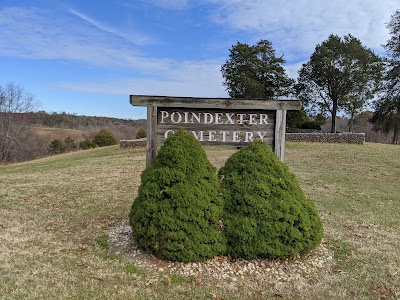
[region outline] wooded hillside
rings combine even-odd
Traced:
[[[12,157],[5,162],[14,162],[34,159],[52,154],[49,150],[50,143],[56,140],[63,141],[68,138],[71,141],[78,145],[83,141],[91,138],[95,133],[105,129],[113,134],[116,140],[127,139],[134,139],[138,130],[146,127],[146,120],[142,119],[136,120],[89,116],[80,116],[72,114],[62,113],[47,113],[43,111],[38,112],[20,113],[12,113],[7,116],[13,122],[14,126],[22,128],[24,132],[20,146],[13,149]]]

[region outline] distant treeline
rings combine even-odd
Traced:
[[[42,111],[37,112],[17,113],[10,112],[4,113],[0,113],[0,120],[7,120],[8,127],[7,132],[9,132],[11,137],[0,139],[0,164],[30,160],[62,152],[64,145],[66,150],[86,149],[80,145],[86,145],[88,141],[92,141],[96,134],[105,130],[111,133],[111,134],[116,141],[134,139],[136,135],[146,129],[146,120],[142,119],[136,120],[104,117],[88,116],[79,116],[74,114],[62,113],[49,113]],[[76,147],[66,147],[70,145],[76,145]],[[56,147],[58,142],[61,147]]]
[[[38,126],[51,127],[74,129],[79,129],[83,130],[86,128],[93,126],[97,127],[120,126],[131,126],[135,127],[140,126],[145,126],[146,119],[140,119],[136,120],[105,117],[89,116],[82,116],[74,114],[62,113],[50,113],[43,111],[34,112],[14,114],[16,120],[20,119],[29,124]]]

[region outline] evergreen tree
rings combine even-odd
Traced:
[[[133,203],[129,216],[134,238],[140,247],[160,257],[175,261],[201,261],[225,253],[225,243],[223,235],[220,231],[220,220],[223,207],[221,198],[219,194],[219,183],[215,169],[208,160],[206,154],[201,145],[192,134],[179,130],[176,134],[169,136],[159,151],[152,165],[142,173],[138,196]]]
[[[286,123],[287,127],[292,128],[301,128],[304,123],[307,123],[311,121],[304,109],[302,106],[301,110],[289,111],[287,113],[287,121]]]
[[[277,57],[271,43],[267,40],[261,40],[255,45],[251,46],[245,43],[239,42],[230,49],[229,59],[222,65],[221,70],[224,80],[224,85],[231,98],[237,98],[248,99],[255,98],[270,99],[281,96],[288,96],[291,92],[294,81],[288,77],[282,65],[285,63],[283,56]]]
[[[271,258],[283,258],[292,257],[309,251],[314,248],[320,243],[323,236],[323,227],[317,211],[313,203],[305,197],[294,176],[265,143],[257,141],[238,151],[228,159],[224,167],[220,169],[219,174],[223,179],[222,184],[225,206],[224,210],[225,234],[227,238],[227,253],[233,257],[252,258],[262,257]]]

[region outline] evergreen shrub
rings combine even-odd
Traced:
[[[321,125],[316,121],[311,121],[303,123],[300,127],[302,129],[310,129],[321,130]]]
[[[98,146],[93,140],[86,138],[84,141],[80,142],[79,147],[80,149],[85,150],[86,150],[98,147]]]
[[[303,109],[299,110],[287,111],[287,120],[286,124],[288,128],[301,128],[302,125],[310,121],[310,119],[305,111],[303,107],[301,108]]]
[[[146,138],[146,130],[143,128],[139,128],[139,129],[136,134],[136,139]]]
[[[117,141],[111,132],[105,129],[103,129],[98,132],[99,133],[94,134],[93,138],[93,142],[100,147],[109,146],[117,144]]]
[[[202,261],[225,252],[225,241],[219,225],[223,207],[222,199],[219,194],[220,190],[220,184],[214,167],[208,160],[206,154],[201,145],[192,134],[180,130],[168,138],[160,149],[152,165],[143,172],[137,198],[133,202],[129,216],[129,221],[132,228],[134,238],[140,248],[151,252],[159,257],[175,261]]]
[[[65,152],[66,150],[65,144],[60,140],[56,139],[50,143],[48,150],[51,154],[60,154]]]
[[[78,147],[74,140],[70,137],[68,137],[64,139],[65,150],[66,152],[75,151]]]
[[[227,240],[227,252],[230,256],[250,259],[259,257],[270,258],[287,258],[308,252],[314,248],[321,242],[323,235],[323,227],[317,211],[313,203],[306,198],[294,176],[265,143],[256,141],[232,155],[227,161],[225,165],[219,172],[222,182],[222,190],[225,202],[224,215],[225,233]]]

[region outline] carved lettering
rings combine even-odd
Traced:
[[[238,117],[239,115],[239,124],[243,124],[244,122],[244,117],[247,115],[245,114],[237,114]]]
[[[234,114],[235,113],[226,113],[227,121],[226,120],[225,124],[234,124],[233,118]]]
[[[192,133],[198,141],[204,141],[204,131],[199,131],[198,135],[195,131],[191,131]]]
[[[246,143],[254,141],[253,140],[253,134],[254,136],[253,132],[245,132],[245,141]]]
[[[254,125],[268,125],[268,114],[264,113],[241,113],[217,112],[213,113],[207,112],[193,112],[187,111],[183,112],[175,111],[170,113],[170,112],[162,110],[159,122],[161,124],[165,124],[169,122],[176,124],[184,123],[182,124],[212,124],[221,125],[225,124]]]
[[[260,139],[263,141],[271,141],[274,137],[274,131],[272,127],[266,127],[269,123],[268,113],[236,111],[230,112],[220,110],[203,112],[194,108],[192,112],[190,108],[181,109],[161,108],[158,114],[158,123],[162,125],[165,129],[161,134],[163,139],[167,138],[181,127],[189,132],[191,132],[198,141],[213,144],[246,144],[252,142],[256,139]],[[191,124],[195,125],[191,128]],[[204,130],[202,127],[204,124]]]
[[[220,134],[222,134],[222,142],[226,142],[227,140],[226,139],[228,134],[229,136],[229,131],[220,131]]]
[[[174,123],[181,123],[182,117],[182,115],[178,112],[173,112],[171,115],[171,121]],[[178,118],[176,119],[175,117],[177,114]]]
[[[192,123],[194,123],[194,122],[193,120],[196,119],[197,123],[201,123],[200,119],[201,113],[196,114],[196,113],[193,112],[192,114]]]
[[[266,114],[260,113],[260,123],[258,124],[268,124],[268,115]]]
[[[204,124],[208,124],[213,123],[214,116],[212,115],[214,114],[209,113],[205,112],[207,113],[204,113]]]
[[[234,131],[233,133],[232,131],[232,141],[235,142],[239,142],[241,139],[239,135],[239,132]]]
[[[164,134],[164,138],[166,139],[170,134],[174,134],[174,131],[172,130],[167,130]]]
[[[265,135],[266,137],[266,132],[258,132],[256,133],[260,136],[259,137],[263,142]]]
[[[257,124],[256,117],[259,115],[257,114],[249,114],[249,124]]]
[[[164,119],[168,118],[169,114],[167,111],[161,111],[161,119],[160,123],[165,123]]]
[[[184,123],[187,124],[189,123],[189,112],[184,112]]]
[[[209,139],[207,140],[212,141],[214,142],[217,141],[216,138],[216,131],[211,131],[207,132],[209,133]]]
[[[223,115],[222,113],[215,113],[215,124],[223,124],[222,120],[221,119]]]

